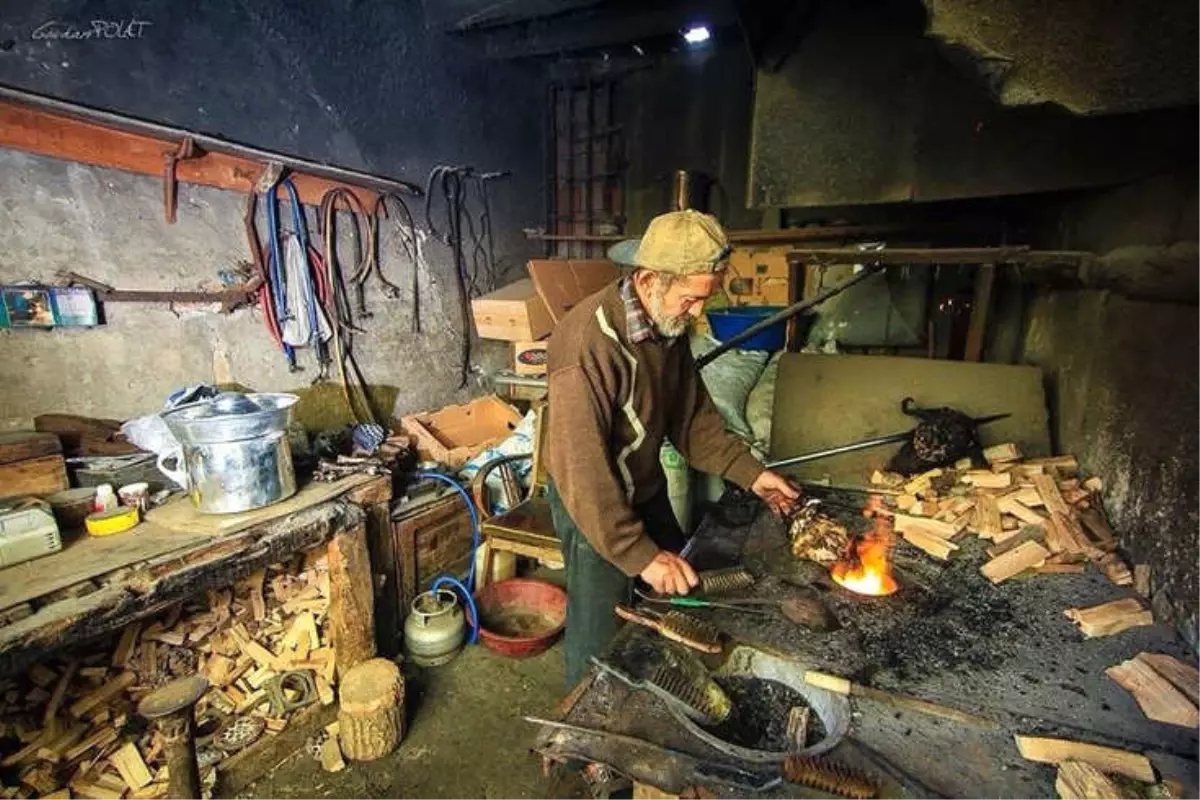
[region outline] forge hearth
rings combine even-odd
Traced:
[[[1013,734],[1067,738],[1149,753],[1160,773],[1182,778],[1186,792],[1196,792],[1195,732],[1151,722],[1104,672],[1130,649],[1184,656],[1172,631],[1163,625],[1133,628],[1115,637],[1086,640],[1062,614],[1065,607],[1093,605],[1113,598],[1112,584],[1098,572],[1056,575],[1053,581],[1013,579],[996,587],[978,571],[988,559],[984,545],[968,538],[949,562],[935,561],[902,538],[894,546],[892,568],[899,589],[887,596],[858,595],[833,581],[827,567],[794,559],[783,525],[765,514],[746,526],[726,526],[709,521],[700,530],[693,558],[705,569],[741,562],[759,577],[753,596],[778,601],[801,592],[820,601],[841,626],[819,631],[773,616],[747,615],[721,609],[694,611],[731,636],[724,653],[709,658],[713,675],[746,674],[791,685],[798,670],[821,671],[878,689],[946,705],[999,723],[993,730],[856,698],[850,728],[828,757],[880,780],[880,796],[1055,796],[1053,770],[1024,760],[1013,745]],[[747,765],[740,755],[732,763],[728,746],[714,746],[645,695],[604,676],[595,677],[566,715],[574,725],[623,733],[688,755],[667,758],[571,732],[543,733],[538,749],[557,757],[570,755],[628,767],[637,780],[677,791],[699,782],[721,796],[745,796],[747,791],[698,774],[696,760]],[[785,786],[763,796],[797,796]],[[758,662],[747,671],[742,659]]]

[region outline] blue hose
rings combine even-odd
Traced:
[[[480,621],[473,594],[475,572],[476,552],[479,545],[480,528],[479,519],[471,497],[459,483],[446,475],[434,472],[418,472],[415,477],[419,479],[433,479],[446,484],[455,489],[465,502],[471,520],[472,540],[468,572],[465,582],[452,575],[444,574],[436,577],[430,590],[435,592],[444,586],[448,586],[460,595],[469,611],[470,636],[467,643],[474,644],[478,641]]]

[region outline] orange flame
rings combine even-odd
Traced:
[[[835,563],[831,571],[831,576],[837,583],[854,592],[867,595],[890,595],[898,589],[898,585],[891,572],[890,557],[892,536],[890,523],[881,517],[876,517],[874,531],[861,539],[856,546],[856,558],[843,560]]]

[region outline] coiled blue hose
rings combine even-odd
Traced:
[[[446,484],[455,489],[464,500],[471,520],[472,540],[468,571],[465,583],[453,575],[445,574],[436,577],[430,590],[435,592],[444,586],[448,586],[460,595],[469,611],[470,636],[467,643],[474,644],[478,641],[480,622],[473,594],[475,572],[476,552],[479,545],[480,529],[479,519],[472,498],[459,483],[446,475],[434,472],[417,472],[415,477],[419,479],[432,479]]]

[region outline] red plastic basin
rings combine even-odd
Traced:
[[[501,655],[517,658],[533,656],[547,650],[565,627],[567,595],[562,588],[542,580],[516,578],[488,584],[475,599],[481,620],[479,637],[484,646]]]

